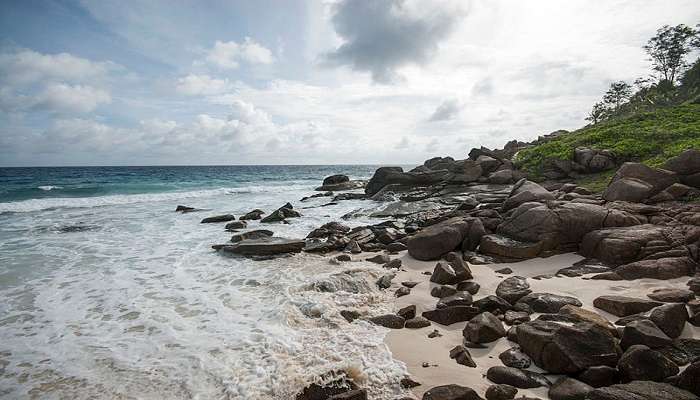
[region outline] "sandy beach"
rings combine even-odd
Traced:
[[[430,388],[441,385],[456,384],[471,387],[481,395],[492,383],[485,378],[486,372],[490,367],[502,365],[497,355],[516,344],[502,338],[494,342],[485,344],[486,349],[468,349],[478,367],[472,368],[459,364],[449,357],[450,350],[463,342],[462,330],[467,322],[461,322],[446,326],[440,325],[433,322],[431,326],[419,329],[389,330],[385,340],[394,357],[404,362],[412,378],[422,384],[413,389],[413,394],[419,399]],[[665,280],[643,279],[628,281],[590,280],[585,277],[573,277],[557,276],[546,279],[531,279],[541,275],[553,275],[559,270],[583,259],[580,255],[568,253],[545,258],[537,258],[519,262],[487,265],[470,265],[474,279],[481,287],[474,300],[494,294],[499,283],[508,276],[519,275],[527,278],[533,292],[543,292],[577,297],[583,304],[583,308],[594,311],[613,322],[619,318],[593,306],[593,301],[597,296],[618,294],[646,299],[646,294],[658,288],[672,288],[685,289],[686,278]],[[417,305],[417,315],[424,311],[434,309],[438,299],[430,295],[431,289],[437,285],[429,281],[430,277],[425,272],[432,272],[435,265],[434,261],[425,262],[416,260],[406,253],[401,252],[402,269],[398,272],[391,289],[397,289],[403,281],[421,282],[412,289],[410,294],[396,299],[396,309],[411,305]],[[534,389],[519,389],[518,396],[532,396],[549,400],[546,386]],[[700,329],[687,323],[681,337],[700,338]],[[441,333],[442,337],[428,338],[428,334],[436,329]],[[508,275],[494,272],[507,267],[514,272]],[[543,370],[533,365],[530,370],[543,373]],[[550,375],[550,379],[555,381],[560,375]],[[427,362],[430,367],[422,367]],[[532,319],[538,316],[534,313]]]

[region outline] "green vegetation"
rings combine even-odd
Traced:
[[[669,158],[677,155],[687,148],[700,148],[700,58],[691,64],[686,63],[684,57],[695,49],[700,49],[700,31],[681,25],[673,27],[663,26],[644,48],[649,55],[653,71],[658,75],[653,79],[641,78],[635,81],[636,92],[631,91],[633,87],[622,81],[613,82],[601,101],[595,104],[588,118],[591,124],[581,129],[562,135],[521,151],[517,154],[515,162],[534,179],[541,178],[553,160],[573,160],[575,148],[583,147],[612,151],[618,162],[631,161],[641,162],[654,167],[660,166]],[[615,171],[607,171],[599,174],[583,175],[577,180],[578,184],[596,192],[602,191]]]

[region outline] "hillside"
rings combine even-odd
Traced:
[[[617,118],[580,129],[522,150],[516,156],[515,161],[518,166],[534,179],[544,179],[544,173],[554,160],[562,160],[573,161],[574,149],[584,147],[600,150],[609,150],[613,152],[617,164],[628,161],[637,161],[652,166],[660,166],[669,158],[677,155],[684,150],[690,148],[700,149],[700,104],[684,104]],[[595,174],[582,174],[575,179],[578,183],[596,191],[602,189],[614,170]]]

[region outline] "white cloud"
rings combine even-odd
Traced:
[[[239,67],[240,62],[245,62],[251,64],[270,64],[274,62],[274,57],[271,51],[248,37],[246,37],[243,43],[238,43],[234,41],[224,42],[220,41],[216,41],[213,48],[208,51],[205,58],[206,62],[217,67],[224,69],[234,69]]]
[[[36,97],[35,102],[36,107],[46,108],[52,111],[64,113],[76,112],[79,113],[87,113],[93,111],[101,104],[111,103],[111,95],[106,91],[88,86],[76,85],[72,86],[67,84],[49,84],[45,90]]]
[[[450,99],[446,100],[438,106],[429,119],[429,121],[435,122],[438,121],[443,121],[453,119],[458,115],[461,110],[461,105],[457,99]]]
[[[230,88],[230,85],[227,79],[219,79],[213,78],[208,75],[199,75],[191,74],[177,79],[176,90],[180,93],[187,95],[210,95],[222,93]]]
[[[66,53],[54,54],[43,54],[27,49],[16,52],[0,54],[0,74],[5,84],[18,85],[32,83],[47,80],[58,80],[76,82],[83,82],[87,80],[101,78],[107,75],[110,70],[116,68],[116,64],[108,62],[95,62]]]

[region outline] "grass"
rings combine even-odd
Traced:
[[[661,166],[668,159],[689,148],[700,149],[700,104],[685,104],[627,116],[583,128],[545,143],[520,151],[515,160],[520,167],[534,177],[542,176],[544,167],[549,160],[556,159],[573,160],[574,149],[578,147],[587,147],[595,149],[607,149],[613,151],[619,161],[636,161],[655,167]],[[600,191],[606,185],[613,173],[609,172],[585,176],[578,182],[592,190]]]

